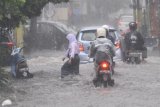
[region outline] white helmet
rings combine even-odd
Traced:
[[[107,32],[109,32],[110,27],[107,25],[106,25],[101,26],[107,30]]]
[[[106,37],[106,32],[105,28],[101,27],[99,28],[97,28],[97,38],[100,37]]]
[[[103,25],[102,27],[108,30],[109,28],[109,26],[107,25]]]

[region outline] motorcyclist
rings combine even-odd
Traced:
[[[99,62],[106,59],[106,60],[110,59],[109,60],[111,64],[111,68],[113,71],[112,60],[111,58],[114,56],[115,56],[115,48],[112,42],[110,41],[112,40],[107,39],[106,36],[106,28],[105,30],[102,26],[101,28],[98,28],[96,34],[97,37],[96,40],[91,43],[91,49],[90,47],[89,57],[94,58],[95,75],[95,77],[93,81],[97,79],[97,73],[96,69],[98,65]],[[107,56],[109,55],[110,57]]]
[[[145,47],[144,46],[144,39],[140,32],[137,31],[137,23],[135,22],[130,22],[129,25],[129,30],[131,30],[127,33],[126,34],[125,39],[124,37],[125,41],[127,54],[129,50],[138,50],[143,51],[142,54],[142,60],[144,60],[144,58],[148,57],[146,56],[147,52],[147,48]]]
[[[115,44],[115,39],[111,34],[109,30],[110,27],[108,25],[104,25],[101,27],[105,28],[106,32],[106,38],[110,40],[111,40],[112,43]],[[115,66],[115,62],[113,60],[113,56],[112,59],[113,66]]]

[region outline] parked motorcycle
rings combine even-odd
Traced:
[[[112,86],[114,85],[114,80],[111,78],[112,74],[112,70],[111,63],[109,61],[105,60],[101,61],[98,65],[97,70],[96,68],[97,72],[97,77],[94,81],[93,79],[93,85],[94,83],[95,87],[100,86],[104,85],[102,86],[106,87],[109,85]]]
[[[18,48],[14,47],[11,54],[11,61],[12,59],[11,66],[11,71],[12,75],[16,78],[32,78],[33,76],[34,75],[29,72],[29,67],[28,67],[26,58],[21,54],[21,52],[23,48]]]

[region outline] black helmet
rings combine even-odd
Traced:
[[[130,22],[129,25],[130,30],[136,30],[137,28],[137,23],[135,22]]]

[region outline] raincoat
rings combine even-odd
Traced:
[[[110,42],[112,41],[106,38],[97,38],[91,45],[89,56],[91,57],[95,57],[97,51],[99,51],[103,52],[112,56],[115,56],[115,48],[112,42]],[[108,50],[107,48],[108,46]]]
[[[94,58],[94,67],[95,71],[93,75],[94,75],[94,79],[98,78],[97,77],[97,70],[96,72],[99,63],[104,60],[108,60],[109,61],[111,65],[111,69],[113,70],[113,65],[112,67],[113,60],[113,56],[115,56],[115,48],[112,42],[110,42],[112,41],[106,38],[97,38],[91,45],[89,56],[90,57]]]
[[[61,69],[61,76],[63,79],[63,77],[68,75],[71,74],[79,74],[79,65],[80,61],[79,54],[80,50],[79,52],[79,47],[78,43],[76,39],[76,36],[75,35],[70,33],[71,34],[68,34],[66,38],[68,39],[69,43],[68,49],[67,50],[65,56],[69,58],[69,60],[67,60],[64,64]],[[70,61],[71,59],[71,63]]]
[[[144,45],[144,39],[140,32],[136,31],[131,31],[127,33],[124,40],[125,40],[126,50],[126,55],[128,52],[128,50],[133,50],[131,49],[135,50],[139,50],[142,51],[142,58],[147,58],[147,49]],[[134,42],[136,43],[131,43]]]

